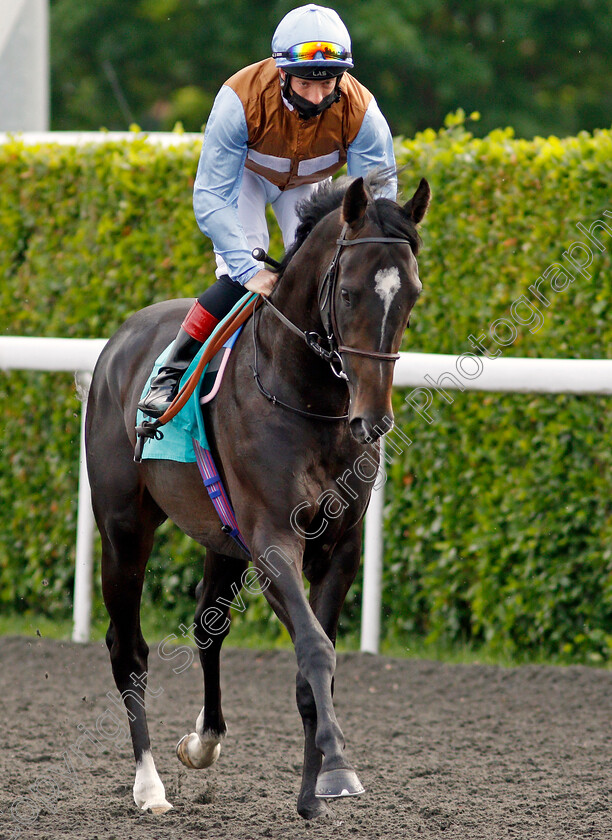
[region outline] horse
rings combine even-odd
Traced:
[[[217,396],[205,406],[205,422],[213,453],[250,555],[223,531],[195,464],[156,459],[134,460],[136,406],[155,360],[173,338],[192,301],[184,299],[156,303],[132,315],[108,341],[95,367],[87,405],[86,450],[94,513],[102,543],[102,591],[110,621],[106,638],[114,679],[127,711],[136,764],[133,794],[137,807],[158,814],[171,808],[153,760],[145,710],[148,647],[140,629],[140,604],[145,571],[157,527],[168,518],[207,551],[196,595],[194,634],[204,678],[204,702],[194,729],[177,744],[177,756],[187,768],[202,769],[217,760],[226,731],[220,692],[220,649],[229,629],[229,607],[243,587],[261,592],[290,634],[297,659],[296,699],[304,730],[303,772],[296,810],[308,820],[330,813],[326,800],[365,792],[345,752],[345,740],[333,708],[336,634],[340,610],[360,565],[363,519],[379,462],[379,437],[392,427],[391,389],[394,363],[411,312],[421,290],[416,257],[421,242],[417,229],[429,204],[430,190],[425,178],[405,205],[374,196],[375,177],[325,185],[301,206],[295,241],[280,262],[276,286],[238,337]],[[310,585],[308,598],[305,593],[303,575]]]

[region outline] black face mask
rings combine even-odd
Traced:
[[[332,93],[322,99],[320,103],[314,104],[293,91],[291,87],[291,78],[289,74],[286,74],[283,86],[283,96],[297,111],[300,117],[306,120],[318,116],[325,110],[336,102],[341,98],[341,93],[339,85],[341,76],[337,76],[336,85]]]

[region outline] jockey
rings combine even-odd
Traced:
[[[166,360],[138,408],[152,417],[161,417],[176,395],[181,377],[212,330],[247,291],[269,295],[278,275],[260,266],[251,255],[256,246],[267,250],[269,239],[264,208],[269,203],[275,212],[286,248],[292,244],[297,224],[296,205],[309,196],[318,182],[328,178],[346,163],[349,176],[365,175],[371,168],[396,166],[390,130],[371,93],[346,71],[353,67],[350,35],[336,11],[311,3],[290,11],[279,23],[272,40],[272,57],[242,69],[229,79],[219,91],[207,123],[194,189],[194,209],[199,228],[212,239],[217,265],[217,280],[196,300],[186,316]],[[384,188],[383,196],[396,199],[397,181],[393,178]]]

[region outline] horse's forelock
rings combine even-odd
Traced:
[[[421,241],[416,226],[404,209],[403,206],[388,198],[375,198],[396,178],[405,167],[399,168],[393,167],[379,167],[372,170],[364,180],[364,186],[370,200],[366,214],[366,217],[380,228],[385,236],[408,239],[415,254],[419,251]]]
[[[421,240],[415,224],[403,207],[390,199],[380,198],[370,203],[366,211],[366,217],[380,228],[385,236],[396,238],[404,238],[409,241],[414,254],[418,253],[421,244]]]

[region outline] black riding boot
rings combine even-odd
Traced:
[[[180,380],[203,343],[195,339],[181,327],[167,358],[157,375],[152,381],[148,394],[138,403],[138,408],[148,415],[155,418],[161,417],[170,405],[178,392]]]
[[[166,360],[151,384],[149,392],[141,401],[138,406],[144,413],[155,418],[161,417],[170,405],[178,391],[180,380],[203,343],[210,336],[218,322],[225,316],[245,293],[245,289],[239,284],[231,280],[229,276],[223,275],[199,297],[187,314]]]

